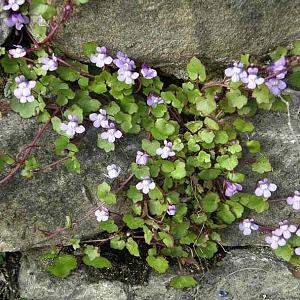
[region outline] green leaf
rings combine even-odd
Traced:
[[[218,209],[218,204],[220,201],[218,194],[213,192],[209,192],[204,196],[205,197],[201,199],[201,203],[202,207],[205,212],[213,212]]]
[[[150,245],[153,237],[153,233],[152,232],[147,226],[143,226],[144,236],[145,242],[149,245]]]
[[[203,180],[213,180],[217,178],[221,173],[221,170],[219,169],[209,169],[205,170],[202,170],[199,174],[199,178]]]
[[[114,220],[110,219],[109,220],[100,222],[100,230],[105,231],[109,233],[117,232],[118,231],[118,227],[114,222]]]
[[[169,266],[169,264],[167,260],[164,257],[160,256],[155,257],[153,256],[147,256],[146,260],[149,266],[155,270],[156,272],[161,273],[165,273]]]
[[[271,97],[269,89],[265,84],[261,85],[260,85],[255,88],[252,94],[253,97],[257,99],[256,100],[258,104],[265,103],[269,103],[270,101],[270,97]]]
[[[215,130],[219,130],[219,124],[215,121],[212,119],[208,117],[207,116],[204,120],[204,124],[210,129]]]
[[[79,79],[80,77],[80,73],[68,67],[65,67],[61,66],[55,71],[59,74],[60,78],[64,80],[73,82]]]
[[[156,148],[157,150],[160,146],[160,143],[158,141],[154,140],[155,141],[151,141],[144,139],[142,141],[142,149],[147,152],[150,156],[156,156]]]
[[[175,170],[171,172],[171,177],[178,180],[184,178],[186,175],[185,163],[181,161],[177,160],[175,162]]]
[[[112,266],[111,262],[107,259],[104,257],[100,256],[95,258],[96,259],[91,260],[89,256],[85,255],[83,258],[83,261],[86,265],[101,269],[104,268],[111,268]]]
[[[217,251],[218,250],[217,245],[215,242],[211,241],[207,241],[205,244],[197,247],[196,250],[197,255],[202,258],[206,258],[208,259],[213,257]]]
[[[170,286],[171,286],[178,289],[188,288],[193,287],[197,285],[197,281],[191,276],[185,275],[180,275],[182,276],[177,276],[172,278],[170,282]]]
[[[236,198],[238,198],[240,203],[245,206],[251,209],[253,209],[258,213],[260,213],[267,210],[269,207],[269,203],[262,197],[260,197],[253,195],[242,193],[238,193],[237,195],[236,193]]]
[[[186,235],[187,235],[189,227],[190,226],[189,223],[185,222],[180,222],[182,223],[175,224],[175,225],[172,229],[172,234],[177,238],[181,238],[185,236]]]
[[[205,129],[198,133],[198,134],[202,141],[208,144],[212,142],[213,142],[213,140],[215,136],[215,134],[211,131]]]
[[[115,237],[110,240],[110,247],[113,249],[119,250],[123,250],[124,249],[126,244],[125,241],[120,239],[120,237]]]
[[[170,248],[170,247],[174,247],[174,237],[173,239],[172,235],[168,234],[169,233],[163,232],[162,231],[158,233],[159,239],[162,240],[165,245]]]
[[[36,100],[32,102],[22,103],[20,103],[18,99],[14,98],[13,97],[10,101],[10,106],[13,111],[19,113],[22,118],[29,118],[33,116],[37,115],[39,104]]]
[[[250,122],[245,121],[242,119],[236,119],[233,123],[234,127],[239,131],[244,133],[245,132],[252,132],[254,129],[254,127],[252,123]]]
[[[300,40],[297,40],[293,42],[292,45],[293,45],[292,52],[293,55],[300,55]]]
[[[70,242],[74,250],[80,249],[80,240],[78,239],[71,239]]]
[[[293,249],[290,245],[286,244],[288,245],[281,246],[276,249],[273,250],[276,255],[286,261],[289,261],[294,253]]]
[[[138,245],[131,237],[129,238],[128,238],[126,243],[126,247],[130,254],[134,256],[139,257],[140,255],[138,247]]]
[[[231,171],[238,165],[238,160],[236,156],[234,155],[222,155],[217,157],[217,161],[219,164],[221,168]]]
[[[160,201],[152,200],[150,200],[149,203],[149,208],[151,215],[155,215],[159,216],[163,214],[163,213],[167,211],[167,205],[165,204],[161,204]]]
[[[142,228],[144,224],[144,220],[142,218],[138,217],[135,217],[131,214],[127,213],[125,214],[124,214],[123,218],[122,218],[124,222],[127,226],[128,228],[133,229]]]
[[[287,76],[287,80],[288,86],[290,86],[292,88],[299,89],[300,87],[300,71],[295,71],[291,73]]]
[[[100,184],[99,184],[97,188],[97,196],[99,200],[104,202],[109,205],[116,204],[117,201],[116,196],[115,194],[110,192],[111,188],[110,185],[105,182],[104,182]]]
[[[77,268],[77,263],[76,259],[73,255],[61,254],[55,258],[52,265],[46,267],[47,270],[54,275],[58,277],[64,278],[68,276],[71,272],[73,270]]]
[[[206,73],[204,65],[201,62],[198,58],[194,57],[190,60],[190,61],[187,66],[187,70],[188,76],[192,79],[190,80],[195,80],[199,79],[201,82],[205,81],[206,77]]]
[[[232,89],[226,94],[228,100],[228,104],[232,107],[236,107],[236,108],[240,109],[244,106],[246,105],[248,100],[246,96],[242,95],[240,90],[236,90]]]
[[[231,212],[230,208],[227,204],[223,204],[223,202],[219,207],[219,209],[217,213],[217,216],[223,221],[227,224],[230,224],[234,222],[236,218],[235,219],[235,215]]]
[[[256,140],[250,140],[249,142],[248,140],[246,144],[248,149],[250,153],[254,154],[260,152],[260,142]]]
[[[98,146],[101,150],[102,149],[106,152],[114,151],[115,150],[115,146],[114,143],[109,143],[107,140],[103,139],[101,139],[98,135],[97,142],[97,148]]]
[[[215,133],[215,136],[213,142],[217,144],[225,144],[227,143],[229,139],[228,135],[226,131],[219,131]]]
[[[207,96],[209,97],[205,98],[200,98],[196,103],[196,107],[199,112],[204,116],[208,116],[209,115],[213,112],[214,112],[217,107],[214,97]]]
[[[88,258],[92,261],[93,260],[97,257],[99,256],[98,247],[93,246],[91,245],[87,245],[84,251],[84,254],[86,254]]]
[[[141,201],[143,198],[143,194],[139,191],[135,188],[137,187],[131,185],[127,191],[127,197],[133,201],[135,203]]]
[[[268,159],[262,156],[256,160],[256,162],[251,165],[252,171],[254,171],[260,174],[262,174],[266,172],[270,172],[272,171],[272,167]]]

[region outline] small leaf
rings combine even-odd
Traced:
[[[149,266],[159,273],[165,273],[169,266],[169,264],[167,260],[164,257],[160,256],[156,257],[152,256],[148,256],[146,259],[147,262]]]
[[[76,258],[72,255],[62,254],[55,258],[53,263],[51,266],[47,266],[46,268],[49,272],[58,277],[64,278],[68,276],[71,272],[73,270],[77,268],[77,263]]]
[[[126,247],[130,254],[134,256],[138,257],[140,256],[139,252],[138,245],[132,238],[128,238],[126,243]]]
[[[218,194],[213,192],[208,192],[202,200],[201,198],[201,201],[202,207],[205,212],[213,212],[218,209],[218,204],[220,201]]]
[[[88,257],[90,256],[85,255],[83,258],[83,261],[86,265],[101,269],[104,268],[111,268],[112,266],[111,262],[107,259],[104,257],[99,256],[92,260]]]
[[[262,156],[256,160],[256,162],[251,165],[252,169],[252,171],[254,171],[260,174],[262,174],[266,172],[270,172],[272,171],[272,167],[268,159]]]
[[[206,73],[204,65],[201,62],[198,58],[194,57],[193,57],[188,64],[187,67],[188,76],[192,79],[190,80],[194,80],[198,79],[203,82],[206,78]]]
[[[191,276],[185,275],[180,275],[182,276],[177,276],[172,278],[170,282],[170,286],[171,286],[178,289],[188,288],[193,287],[197,285],[197,281]]]
[[[245,132],[252,132],[254,129],[254,127],[252,123],[250,122],[245,121],[241,119],[236,119],[233,123],[234,127],[239,131],[244,133]]]

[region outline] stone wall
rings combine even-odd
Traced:
[[[245,53],[249,53],[259,57],[280,45],[285,45],[289,42],[300,37],[300,0],[174,0],[140,0],[136,1],[126,0],[90,0],[88,4],[77,7],[64,27],[60,30],[54,44],[71,57],[82,59],[82,44],[89,41],[96,41],[98,45],[107,46],[111,54],[120,49],[139,62],[147,62],[170,74],[174,74],[179,77],[184,77],[186,64],[192,56],[198,56],[207,65],[211,68],[221,63],[225,64]],[[61,6],[64,0],[50,0]]]

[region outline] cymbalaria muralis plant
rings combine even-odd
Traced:
[[[140,244],[147,245],[146,263],[161,274],[169,268],[169,258],[177,258],[180,263],[190,261],[194,264],[199,260],[212,258],[217,252],[222,240],[218,230],[238,221],[241,234],[248,235],[261,231],[267,233],[266,241],[278,256],[294,264],[300,264],[300,229],[298,224],[291,224],[286,220],[280,221],[278,228],[256,223],[254,219],[245,218],[250,209],[260,213],[269,208],[269,199],[277,188],[276,184],[268,180],[263,174],[272,171],[271,163],[261,154],[259,140],[242,141],[244,136],[255,129],[249,120],[259,109],[288,111],[290,98],[283,93],[288,84],[293,87],[300,87],[300,41],[294,42],[289,49],[280,48],[272,54],[272,60],[265,66],[250,61],[249,55],[243,55],[226,69],[224,79],[216,82],[206,82],[206,70],[200,60],[194,57],[187,65],[188,80],[180,86],[173,84],[165,86],[158,76],[157,71],[145,63],[140,65],[122,52],[110,53],[106,47],[92,42],[83,45],[84,52],[91,64],[85,64],[67,59],[59,52],[53,52],[51,42],[57,31],[75,8],[89,0],[67,0],[57,16],[57,9],[45,0],[8,0],[3,9],[10,11],[6,26],[15,28],[17,34],[28,26],[29,14],[48,21],[49,28],[34,23],[30,29],[31,47],[16,45],[10,49],[1,48],[1,65],[5,73],[9,74],[10,108],[24,118],[34,118],[42,124],[34,139],[16,155],[0,152],[0,171],[4,174],[0,180],[0,186],[7,184],[21,170],[21,175],[29,179],[40,171],[63,164],[70,172],[80,173],[80,164],[76,156],[81,147],[73,139],[79,140],[92,126],[98,129],[98,138],[94,141],[101,150],[107,152],[114,151],[119,141],[130,135],[143,134],[140,148],[130,166],[130,174],[119,186],[108,184],[120,176],[121,168],[115,164],[108,165],[106,172],[107,182],[99,182],[97,189],[98,205],[84,215],[98,222],[103,239],[87,242],[74,238],[69,242],[77,252],[82,254],[83,263],[96,268],[110,268],[112,263],[100,254],[101,244],[108,243],[111,248],[119,250],[127,249],[133,256],[140,256]],[[64,252],[64,247],[58,247],[43,257],[48,271],[57,276],[64,277],[77,267],[77,256]],[[256,160],[251,166],[253,171],[263,175],[252,194],[243,192],[244,174],[236,171],[244,146],[254,155]],[[42,166],[33,155],[34,150],[45,132],[50,127],[58,134],[54,143],[57,160],[47,166]],[[132,203],[132,210],[122,215],[115,214],[109,207],[127,197]],[[172,279],[171,285],[180,288],[193,286],[197,283],[193,277],[182,275]],[[65,227],[52,231],[43,231],[52,237],[77,225],[83,220],[72,220],[67,216]],[[293,191],[285,201],[296,210],[300,210],[300,191]]]

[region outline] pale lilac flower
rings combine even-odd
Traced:
[[[18,58],[22,57],[26,55],[26,50],[21,46],[17,45],[15,49],[11,49],[8,51],[10,55],[14,58]]]
[[[61,123],[60,128],[63,132],[64,130],[68,136],[72,138],[76,133],[80,134],[84,132],[85,132],[85,130],[84,126],[78,124],[78,119],[77,117],[73,115],[69,115],[68,118],[69,122],[67,123],[69,124]]]
[[[24,24],[28,24],[29,22],[29,18],[26,16],[20,13],[13,13],[7,18],[6,23],[6,25],[9,27],[14,27],[14,25],[17,30],[21,30],[23,28]]]
[[[243,78],[247,77],[247,75],[246,71],[244,71],[243,67],[243,63],[239,62],[234,62],[233,65],[233,67],[228,67],[230,68],[225,69],[225,75],[230,78],[232,82],[237,82],[241,80]]]
[[[286,65],[286,61],[285,57],[282,57],[275,62],[269,66],[267,67],[267,71],[271,73],[272,74],[276,74],[275,76],[273,76],[277,79],[284,79],[287,73]],[[279,73],[277,74],[276,73]]]
[[[259,227],[254,221],[254,219],[244,219],[243,221],[239,223],[239,229],[243,234],[244,235],[250,235],[252,230],[255,231],[259,229]]]
[[[225,181],[226,188],[225,193],[226,196],[228,197],[232,197],[232,196],[240,191],[242,191],[242,185],[238,184],[239,183],[234,183],[229,181]]]
[[[117,178],[119,175],[121,171],[121,168],[118,166],[114,164],[107,166],[107,170],[108,174],[103,174],[107,177],[111,179]]]
[[[295,191],[293,197],[288,197],[287,199],[287,203],[288,205],[292,205],[293,209],[298,210],[300,210],[300,193],[299,191]]]
[[[282,80],[274,78],[269,78],[271,79],[266,80],[265,84],[267,85],[270,91],[273,95],[278,96],[287,86],[287,84]]]
[[[275,229],[274,231],[275,235],[279,236],[283,236],[286,240],[290,238],[291,237],[291,233],[295,233],[297,231],[297,227],[294,225],[289,225],[289,224],[288,220],[283,220],[285,221],[279,222],[279,228]]]
[[[133,71],[136,67],[134,61],[129,58],[126,54],[120,51],[118,51],[116,56],[117,58],[113,60],[114,64],[120,69],[122,70]]]
[[[139,77],[139,73],[131,71],[132,70],[119,69],[118,72],[118,77],[117,77],[119,81],[125,82],[127,84],[133,84],[135,79],[137,79]]]
[[[171,216],[174,216],[176,213],[176,205],[169,205],[167,210],[167,214]]]
[[[273,192],[277,190],[277,186],[275,184],[268,182],[270,181],[266,178],[265,178],[262,180],[258,181],[258,183],[257,187],[255,191],[255,195],[258,196],[264,196],[262,197],[267,198],[271,197],[271,192]]]
[[[146,165],[148,160],[149,155],[145,152],[137,151],[136,160],[136,164],[141,165]]]
[[[161,158],[165,159],[169,157],[175,156],[175,153],[172,148],[172,142],[167,142],[169,141],[165,140],[164,143],[165,146],[157,149],[156,152],[157,155],[161,156]]]
[[[164,101],[161,97],[157,96],[154,94],[150,93],[147,98],[147,105],[152,107],[154,108],[159,104],[163,104],[164,102]]]
[[[294,249],[296,255],[299,256],[300,256],[300,247],[298,247]]]
[[[258,74],[258,68],[254,67],[250,67],[247,69],[248,75],[248,76],[241,79],[242,82],[246,84],[249,89],[254,89],[257,88],[255,87],[264,83],[264,79],[262,77],[258,77],[257,72]]]
[[[89,115],[89,119],[93,122],[93,126],[96,128],[99,128],[100,126],[104,128],[108,128],[108,123],[107,114],[106,110],[102,109],[100,109],[99,112],[99,114],[95,113],[93,113]]]
[[[110,122],[107,128],[109,129],[105,132],[101,133],[100,137],[103,139],[109,140],[107,141],[110,143],[114,143],[114,142],[116,138],[118,139],[122,137],[122,132],[115,128],[115,124]]]
[[[36,84],[36,81],[30,81],[26,80],[25,76],[21,75],[15,78],[15,82],[17,83],[17,86],[15,90],[14,91],[14,96],[20,100],[20,103],[32,102],[35,100],[34,97],[31,92],[32,88],[34,88]]]
[[[45,57],[41,58],[42,65],[42,69],[46,71],[55,71],[58,67],[58,62],[57,57],[53,54],[52,53],[52,57]]]
[[[10,9],[14,11],[18,11],[20,7],[21,4],[22,6],[25,2],[25,0],[8,0],[6,5],[3,6],[3,10],[10,10]]]
[[[102,209],[98,209],[95,211],[95,215],[98,222],[107,221],[109,218],[109,212],[107,208],[105,207],[100,208]]]
[[[265,241],[270,245],[272,249],[276,249],[280,246],[284,246],[286,244],[286,240],[279,235],[277,235],[275,231],[272,231],[272,235],[265,238]]]
[[[96,53],[90,56],[90,58],[91,62],[96,64],[97,67],[101,68],[112,63],[113,61],[112,57],[111,57],[107,54],[107,50],[106,47],[97,47],[96,49]]]
[[[144,78],[149,79],[151,79],[157,76],[157,71],[153,69],[149,66],[145,64],[143,64],[141,68],[141,72]]]
[[[137,191],[138,190],[143,190],[141,191],[145,194],[148,194],[150,190],[156,189],[155,188],[155,183],[149,176],[146,176],[142,177],[142,179],[143,180],[136,184]]]

